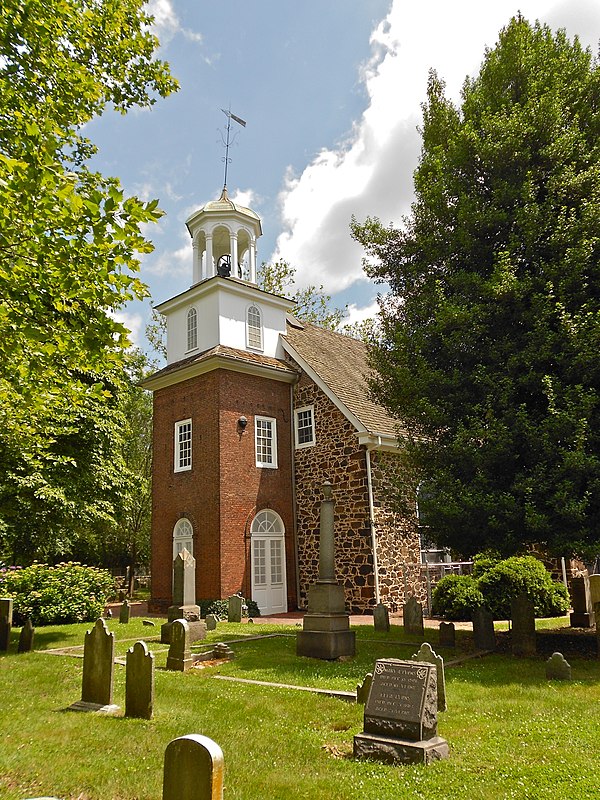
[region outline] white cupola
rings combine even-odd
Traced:
[[[229,199],[226,186],[218,200],[209,202],[195,212],[187,219],[186,224],[193,241],[193,284],[215,276],[238,278],[256,285],[256,239],[262,235],[261,221],[257,214],[250,209],[233,202]]]

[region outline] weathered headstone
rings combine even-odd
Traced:
[[[190,642],[198,641],[204,639],[206,635],[206,625],[200,618],[200,609],[196,602],[196,559],[184,548],[176,557],[173,562],[173,604],[167,609],[167,622],[161,626],[161,643],[170,643],[172,624],[176,619],[185,619],[190,625],[189,632]]]
[[[571,578],[571,601],[573,610],[570,615],[570,623],[571,627],[577,627],[588,628],[594,625],[593,607],[590,590],[589,579],[587,575],[583,575]]]
[[[494,627],[494,622],[492,614],[485,607],[476,607],[472,613],[473,635],[474,643],[477,650],[492,651],[496,649],[496,641]]]
[[[411,596],[404,604],[403,609],[403,624],[405,633],[410,634],[415,634],[424,635],[423,612],[421,604],[417,601],[415,597]]]
[[[590,603],[593,611],[596,603],[600,603],[600,574],[593,574],[588,576],[588,582],[590,594]]]
[[[511,619],[512,623],[511,642],[511,647],[513,655],[523,657],[533,657],[536,653],[535,611],[533,603],[526,594],[521,594],[511,600]]]
[[[402,763],[430,763],[448,756],[448,743],[437,735],[437,669],[432,664],[392,659],[381,659],[376,662],[371,688],[364,712],[364,731],[354,737],[354,753],[355,757]]]
[[[233,595],[228,598],[228,622],[233,623],[240,623],[242,619],[242,610],[243,598],[238,595]]]
[[[94,711],[100,713],[112,714],[120,709],[117,705],[112,704],[115,643],[115,634],[109,632],[104,619],[98,619],[92,629],[87,631],[84,638],[84,655],[83,662],[82,695],[81,701],[71,705],[69,710],[84,711]]]
[[[443,657],[437,655],[428,642],[424,642],[417,653],[413,654],[410,660],[418,662],[424,662],[432,664],[436,667],[437,675],[437,711],[447,711],[445,677],[444,664]]]
[[[456,634],[454,622],[445,622],[441,621],[439,627],[439,645],[441,646],[454,648],[456,645]]]
[[[187,671],[193,664],[193,659],[190,648],[190,639],[188,622],[184,619],[180,619],[173,622],[171,630],[171,641],[168,653],[166,666],[168,670],[181,671]]]
[[[600,602],[594,604],[594,615],[596,632],[597,648],[597,654],[600,659]]]
[[[370,672],[366,674],[364,679],[362,683],[357,685],[356,692],[356,700],[357,704],[365,705],[367,701],[371,687],[373,679],[373,673]]]
[[[30,619],[27,618],[21,630],[18,645],[18,653],[30,652],[33,648],[33,642],[35,633],[35,629],[32,624]]]
[[[354,656],[356,648],[355,632],[350,630],[350,617],[346,611],[344,587],[339,584],[335,576],[335,550],[334,501],[332,497],[332,485],[326,481],[323,485],[323,497],[320,508],[319,565],[318,580],[308,588],[308,613],[304,615],[302,630],[297,633],[296,642],[296,653],[300,656],[329,660]]]
[[[171,741],[165,751],[162,800],[222,800],[223,796],[224,762],[222,750],[214,741],[202,735],[190,734]]]
[[[0,598],[0,652],[7,652],[9,645],[12,626],[13,612],[13,598]]]
[[[123,624],[129,623],[130,619],[130,606],[128,600],[124,599],[121,606],[119,616],[119,622]]]
[[[560,652],[555,652],[546,662],[546,678],[550,680],[571,680],[571,666]]]
[[[218,623],[217,617],[213,614],[207,614],[205,618],[205,622],[207,631],[211,631],[217,629],[217,621]]]
[[[155,622],[150,620],[144,619],[142,622],[143,626],[151,627],[155,627]]]
[[[216,659],[225,659],[232,660],[235,656],[234,651],[225,643],[221,642],[217,643],[213,649],[213,657]]]
[[[389,612],[387,606],[380,602],[375,607],[373,611],[374,630],[378,631],[389,632],[390,628]]]
[[[126,683],[125,716],[146,719],[152,719],[154,697],[154,654],[148,651],[146,643],[138,640],[126,653]]]

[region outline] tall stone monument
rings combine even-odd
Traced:
[[[324,498],[321,502],[320,517],[319,561],[319,578],[308,590],[308,611],[303,620],[303,630],[297,633],[297,655],[328,660],[334,660],[340,657],[355,655],[355,632],[349,629],[349,615],[346,611],[343,587],[336,582],[335,570],[334,501],[332,497],[332,485],[326,481],[323,486]]]
[[[589,628],[594,626],[594,618],[593,605],[590,590],[589,579],[587,575],[572,577],[571,584],[571,598],[573,610],[570,615],[570,623],[571,627],[576,627]]]
[[[200,618],[200,609],[196,602],[196,590],[195,586],[196,568],[196,559],[184,548],[175,558],[173,564],[173,604],[169,607],[167,612],[168,622],[161,626],[161,643],[170,643],[172,625],[175,620],[184,619],[189,623],[189,633],[191,643],[205,638],[206,634],[206,625]]]

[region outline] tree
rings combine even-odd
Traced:
[[[597,61],[574,40],[517,16],[501,31],[496,48],[487,51],[478,76],[465,82],[459,108],[445,98],[444,85],[434,72],[430,74],[422,133],[422,151],[415,177],[416,200],[402,230],[387,228],[374,218],[353,225],[353,235],[368,250],[370,275],[392,287],[382,307],[382,340],[372,353],[378,375],[372,388],[378,398],[410,431],[406,449],[425,482],[423,508],[429,528],[438,541],[468,555],[490,546],[508,555],[522,550],[530,542],[542,544],[557,555],[600,551],[600,359],[600,72]]]
[[[275,294],[290,296],[295,303],[294,315],[299,319],[333,330],[337,330],[345,315],[345,309],[331,307],[331,297],[324,293],[323,286],[310,285],[302,289],[295,289],[295,279],[296,269],[283,260],[270,263],[263,262],[259,268],[257,277],[259,287],[265,291]]]
[[[89,170],[88,162],[95,146],[81,134],[81,127],[110,104],[123,113],[133,106],[148,106],[177,87],[165,64],[152,56],[159,42],[149,32],[150,19],[143,11],[144,0],[6,0],[0,11],[0,548],[17,557],[63,553],[84,523],[114,523],[115,502],[123,487],[121,449],[124,422],[118,410],[120,393],[127,383],[123,353],[128,345],[127,330],[113,316],[129,299],[145,297],[147,290],[137,277],[137,254],[153,249],[140,228],[161,215],[155,200],[148,203],[125,197],[118,181]]]

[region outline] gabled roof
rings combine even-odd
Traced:
[[[322,328],[313,324],[288,319],[287,333],[283,338],[283,348],[329,397],[355,426],[359,434],[385,439],[390,446],[396,440],[401,428],[399,421],[392,418],[383,407],[371,399],[366,379],[372,372],[368,364],[367,347],[362,341]]]

